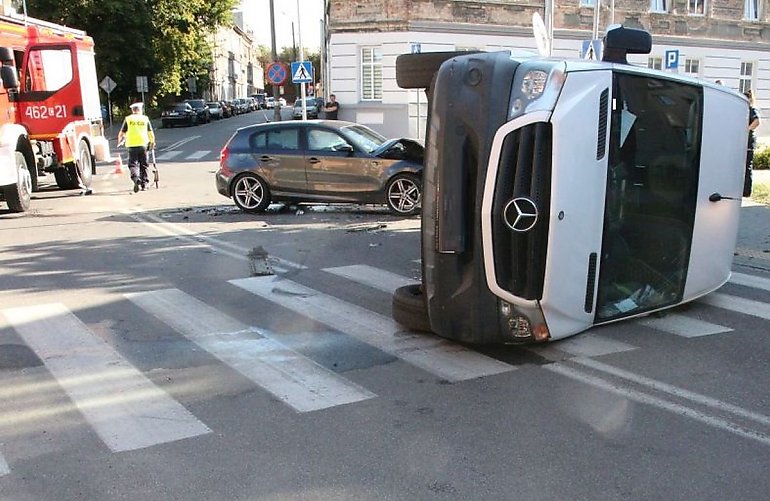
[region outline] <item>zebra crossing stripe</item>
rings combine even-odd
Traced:
[[[171,151],[166,151],[157,156],[156,159],[158,161],[165,161],[170,160],[176,157],[182,153],[182,151],[180,150],[173,150]]]
[[[444,379],[451,381],[460,381],[512,371],[514,367],[466,348],[458,344],[430,335],[405,332],[392,319],[324,294],[291,281],[269,276],[233,280],[229,283],[313,320],[322,323],[385,352],[393,355]]]
[[[253,329],[178,289],[167,289],[156,291],[126,294],[127,298],[177,331],[220,360],[260,386],[299,412],[308,412],[360,401],[375,397],[376,395],[293,351],[276,341]]]
[[[400,287],[415,283],[416,280],[407,278],[390,272],[366,265],[353,265],[333,268],[325,268],[323,271],[339,276],[385,292],[391,293]]]
[[[711,293],[699,299],[700,302],[723,309],[761,318],[766,320],[770,320],[770,308],[767,303],[761,302],[721,293]]]
[[[112,349],[108,344],[93,335],[90,330],[61,303],[53,303],[2,310],[4,315],[29,347],[41,358],[47,368],[106,445],[114,452],[134,450],[209,433],[210,429]],[[88,385],[79,383],[86,376],[92,380]]]
[[[734,331],[731,328],[703,321],[683,315],[674,313],[670,313],[661,318],[646,317],[637,321],[640,324],[658,330],[683,337],[690,338],[729,332]]]
[[[10,468],[8,464],[1,453],[0,454],[0,477],[6,475],[10,473]]]
[[[186,157],[187,160],[197,160],[202,158],[211,153],[211,150],[201,150],[193,153]]]
[[[553,355],[554,349],[573,356],[588,357],[592,357],[634,350],[638,347],[590,333],[583,333],[577,336],[564,339],[553,342],[546,345],[537,345],[529,347],[529,350],[547,357]]]
[[[730,282],[740,285],[757,289],[761,289],[766,291],[770,291],[770,279],[757,276],[735,272],[731,274]]]

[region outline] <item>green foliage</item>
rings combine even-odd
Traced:
[[[147,75],[150,81],[151,103],[166,95],[177,94],[186,89],[186,79],[191,76],[198,76],[198,89],[208,86],[208,72],[211,61],[211,49],[206,37],[220,26],[231,22],[231,11],[237,0],[66,0],[27,0],[27,7],[31,16],[84,30],[95,40],[98,78],[108,75],[119,84],[111,96],[114,102],[127,102],[137,98],[136,75]]]
[[[764,147],[759,149],[755,150],[754,155],[753,168],[757,170],[770,169],[770,147]]]
[[[767,205],[770,205],[770,182],[763,182],[758,180],[753,183],[752,189],[752,193],[751,197],[753,201]]]

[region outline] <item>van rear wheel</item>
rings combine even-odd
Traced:
[[[423,293],[421,284],[410,284],[412,285],[403,286],[395,290],[392,299],[392,314],[393,318],[396,322],[410,330],[416,331],[431,332],[431,328],[427,308],[425,297]]]

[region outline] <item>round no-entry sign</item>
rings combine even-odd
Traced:
[[[282,63],[278,62],[272,62],[267,68],[266,73],[267,79],[271,84],[280,86],[284,84],[288,78],[289,74],[287,66]]]

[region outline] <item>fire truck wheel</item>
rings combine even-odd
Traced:
[[[22,152],[16,151],[15,158],[17,170],[17,184],[6,187],[3,193],[4,197],[9,208],[12,212],[23,212],[29,209],[31,200],[32,186],[30,172],[28,168],[26,160]]]
[[[79,146],[80,156],[79,161],[79,165],[75,166],[79,171],[75,171],[73,175],[77,176],[79,172],[83,185],[87,188],[91,186],[93,173],[93,160],[88,145],[86,141],[81,140]],[[74,179],[77,183],[77,178]]]
[[[399,55],[396,60],[396,77],[398,86],[402,88],[426,88],[430,87],[432,80],[442,63],[456,56],[467,55],[473,53],[466,51],[452,51],[450,52],[434,52]]]
[[[412,285],[403,286],[395,290],[392,299],[392,314],[393,318],[396,322],[410,330],[419,331],[430,332],[431,330],[425,299],[421,288],[421,284],[410,284]]]

